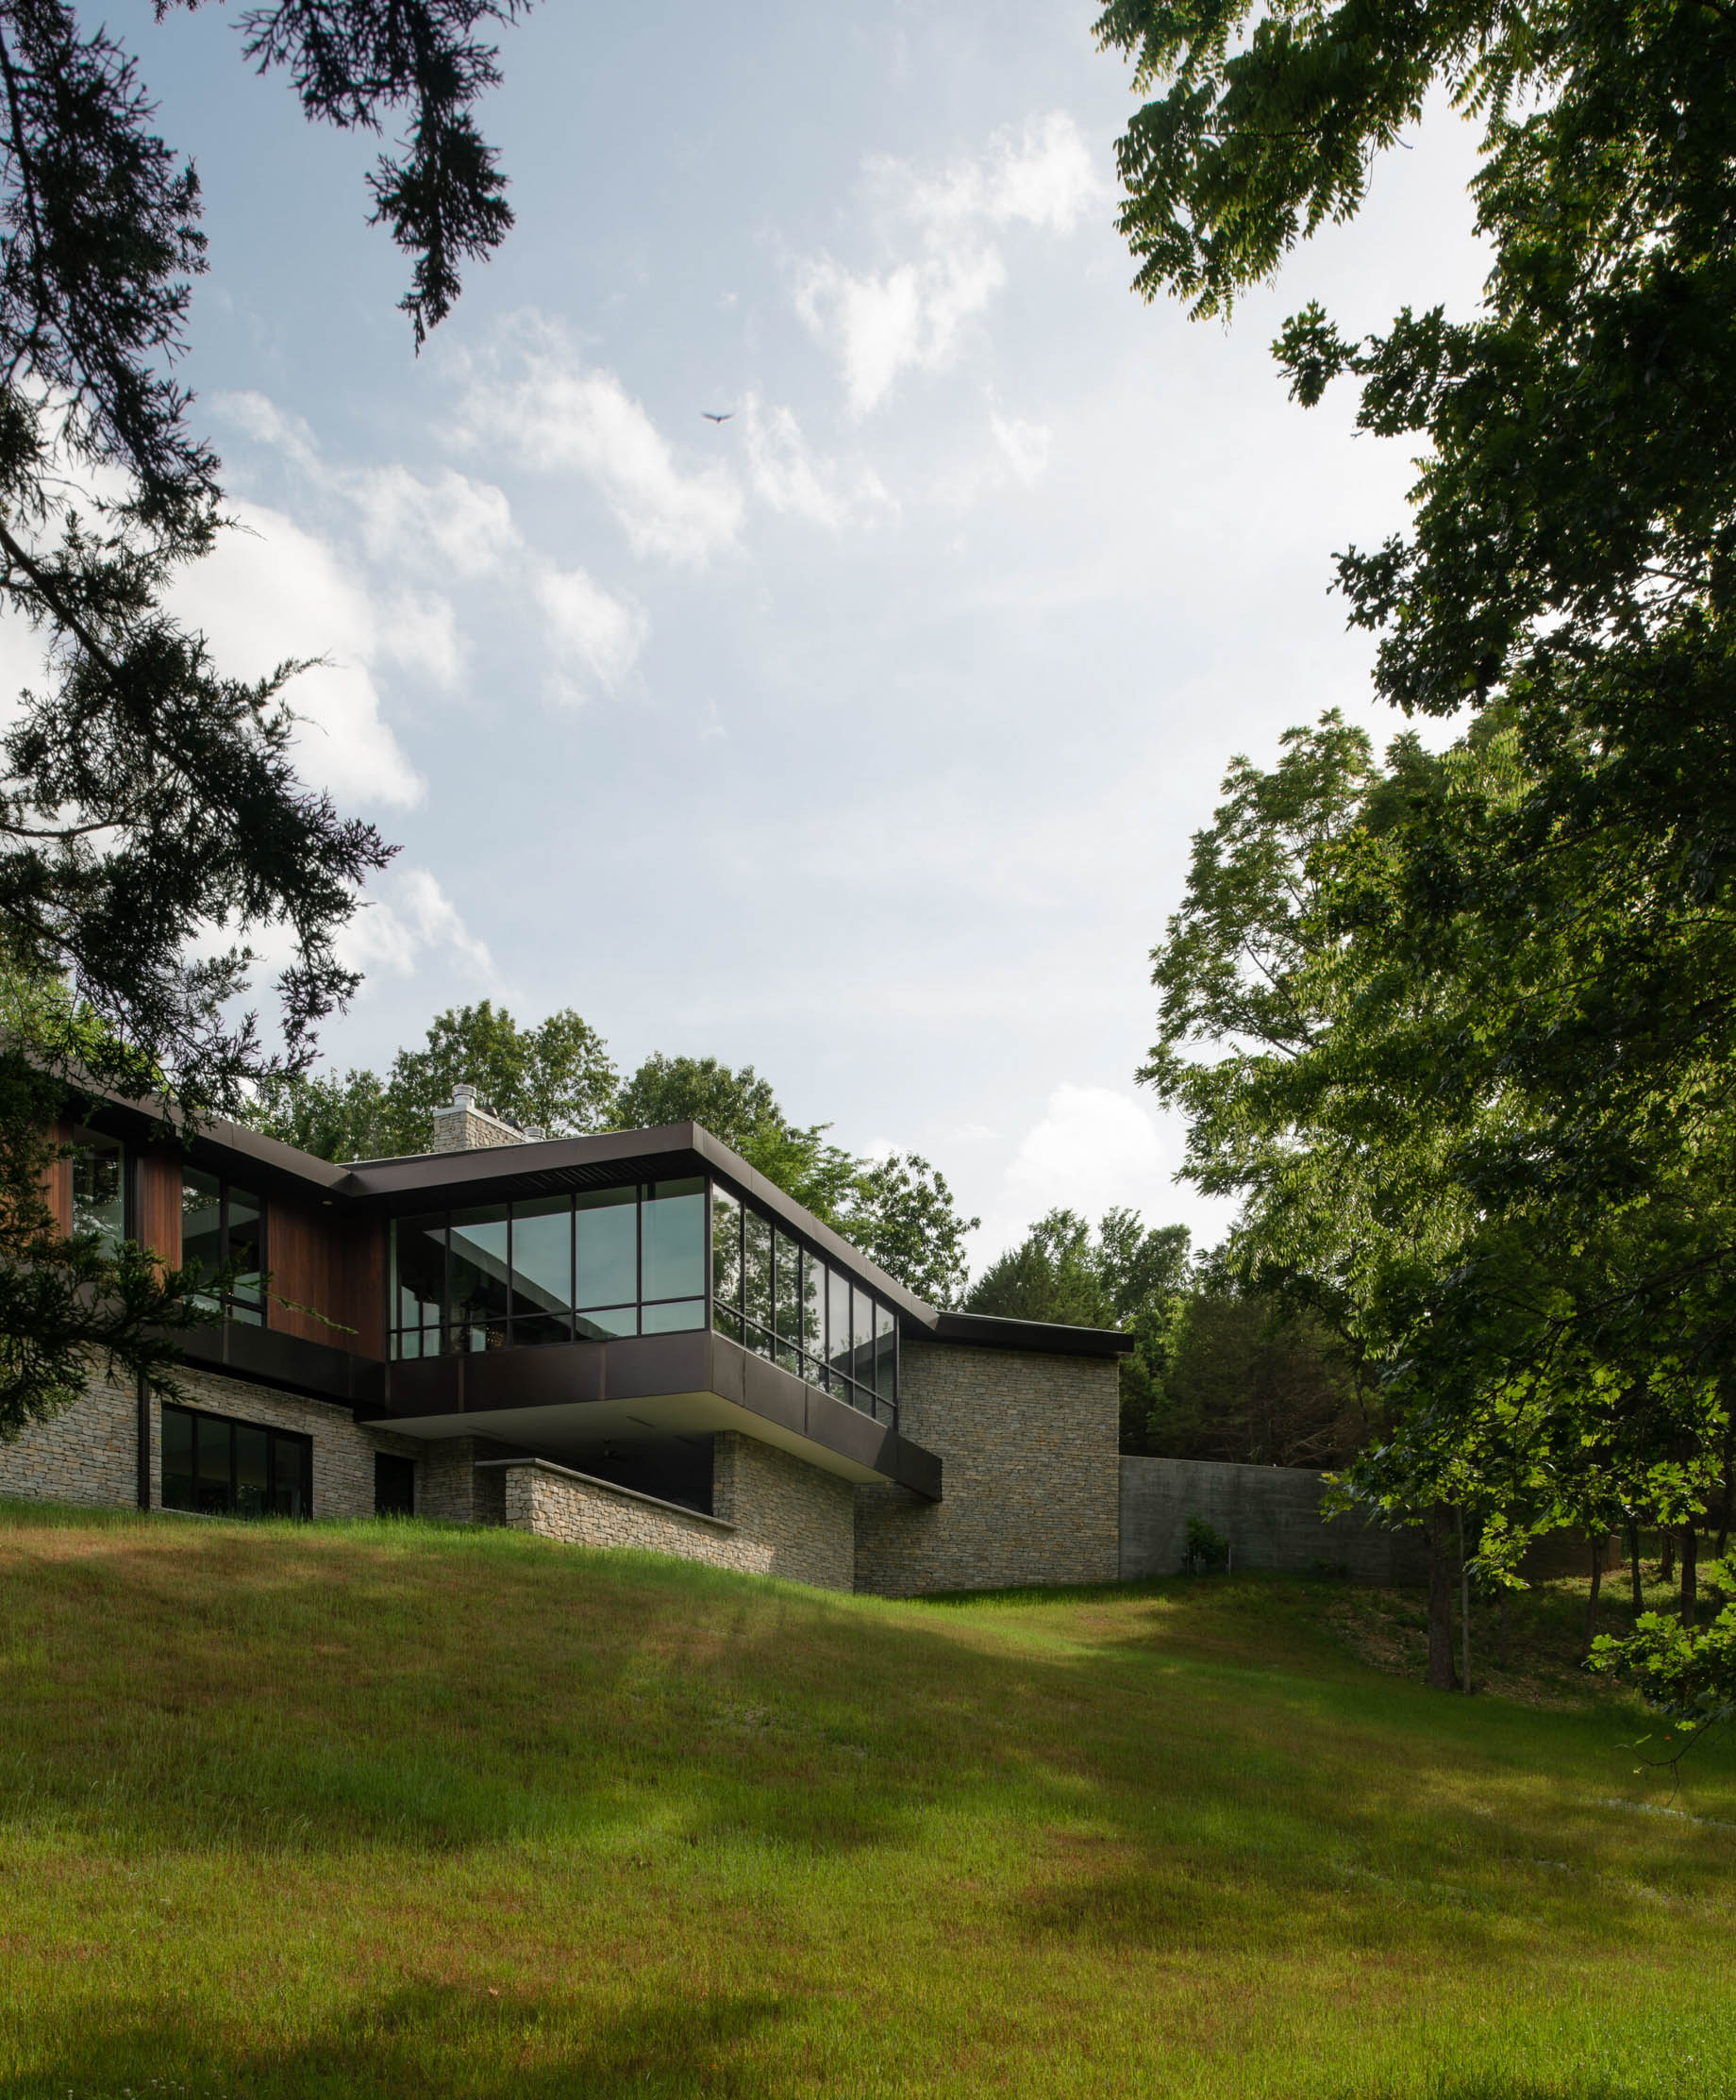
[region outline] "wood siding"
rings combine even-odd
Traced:
[[[171,1268],[178,1268],[182,1258],[182,1204],[181,1163],[177,1154],[162,1150],[147,1150],[135,1156],[139,1242]]]
[[[266,1323],[272,1329],[374,1358],[383,1356],[383,1227],[371,1221],[344,1221],[332,1212],[272,1200],[268,1207],[266,1259],[273,1277]]]
[[[72,1161],[70,1157],[59,1157],[51,1162],[43,1177],[44,1194],[53,1212],[58,1228],[63,1234],[70,1233],[72,1222]],[[52,1142],[57,1147],[68,1145],[72,1138],[72,1125],[63,1117],[54,1125],[51,1134]]]

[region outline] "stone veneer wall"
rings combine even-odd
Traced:
[[[498,1456],[502,1447],[482,1438],[432,1439],[418,1444],[419,1463],[415,1514],[444,1521],[500,1525],[505,1523],[504,1484],[498,1471],[478,1471],[476,1461]]]
[[[904,1488],[878,1484],[856,1490],[856,1588],[886,1595],[1000,1587],[1111,1582],[1119,1574],[1119,1367],[1116,1359],[906,1342],[901,1351],[899,1431],[942,1458],[944,1499],[931,1504]]]
[[[94,1371],[84,1393],[59,1415],[26,1427],[13,1442],[0,1444],[0,1495],[115,1507],[137,1507],[137,1404],[134,1390]],[[372,1516],[375,1508],[374,1455],[378,1449],[421,1459],[426,1447],[414,1439],[359,1428],[347,1408],[289,1394],[208,1370],[182,1368],[176,1375],[189,1406],[238,1419],[310,1435],[313,1445],[313,1512],[316,1518]],[[161,1401],[154,1395],[151,1402],[151,1499],[153,1508],[161,1508]],[[418,1477],[418,1508],[424,1499],[424,1479]]]
[[[502,1480],[505,1525],[573,1544],[609,1548],[628,1547],[667,1554],[744,1573],[771,1573],[772,1550],[768,1543],[744,1536],[736,1525],[534,1458],[483,1462],[477,1472]]]
[[[758,1441],[729,1432],[714,1439],[714,1514],[709,1516],[539,1459],[484,1460],[475,1468],[478,1484],[492,1476],[504,1481],[504,1522],[510,1526],[569,1542],[596,1547],[630,1547],[666,1553],[744,1573],[770,1574],[820,1587],[848,1591],[854,1581],[854,1491],[851,1483]]]
[[[718,1517],[737,1524],[743,1535],[760,1542],[770,1552],[770,1573],[819,1587],[848,1592],[855,1588],[855,1490],[852,1483],[774,1446],[737,1433],[721,1433],[713,1440],[713,1510]]]
[[[94,1370],[83,1394],[70,1407],[47,1420],[29,1424],[12,1440],[0,1442],[0,1496],[49,1500],[87,1506],[137,1507],[137,1400],[134,1387]]]

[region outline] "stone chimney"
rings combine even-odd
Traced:
[[[509,1124],[481,1109],[476,1103],[476,1090],[472,1085],[457,1085],[452,1105],[433,1110],[433,1152],[438,1153],[516,1144],[524,1142],[524,1134]]]

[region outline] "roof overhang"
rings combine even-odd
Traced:
[[[700,1435],[733,1429],[781,1448],[822,1469],[856,1481],[894,1481],[933,1501],[942,1497],[940,1458],[864,1413],[709,1330],[399,1361],[384,1367],[382,1403],[355,1408],[362,1423],[430,1439],[477,1435],[568,1456],[640,1434]]]

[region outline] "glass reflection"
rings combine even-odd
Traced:
[[[514,1202],[511,1211],[511,1304],[515,1340],[535,1341],[565,1338],[573,1284],[573,1230],[571,1200],[564,1196]]]
[[[202,1277],[214,1277],[223,1266],[223,1239],[221,1225],[221,1181],[216,1177],[189,1165],[182,1166],[181,1221],[183,1267],[196,1267]],[[197,1302],[211,1306],[217,1303],[213,1294],[203,1292],[197,1294]]]
[[[232,1271],[230,1318],[249,1324],[263,1324],[264,1218],[262,1199],[230,1184],[225,1188],[226,1260]]]
[[[701,1179],[655,1184],[642,1210],[642,1264],[640,1296],[648,1301],[703,1295],[704,1288],[705,1185]]]
[[[576,1306],[585,1309],[623,1305],[638,1298],[637,1231],[637,1189],[630,1188],[585,1192],[576,1198]]]
[[[126,1236],[125,1192],[125,1156],[119,1141],[90,1132],[81,1132],[72,1160],[72,1226],[74,1233],[94,1232],[109,1250],[118,1247]]]
[[[702,1329],[705,1325],[705,1302],[702,1297],[689,1300],[648,1304],[642,1308],[642,1331],[646,1334],[663,1333]]]
[[[614,1308],[595,1308],[576,1314],[576,1328],[579,1338],[603,1340],[636,1334],[639,1330],[638,1323],[639,1308],[631,1305]]]
[[[801,1321],[802,1374],[810,1383],[825,1384],[826,1265],[810,1253],[804,1251],[802,1257]]]
[[[505,1206],[454,1213],[450,1229],[448,1276],[452,1348],[455,1354],[505,1346],[509,1298],[508,1259],[509,1229]]]
[[[727,1192],[714,1186],[711,1192],[711,1225],[712,1296],[715,1307],[740,1307],[742,1270],[742,1207]]]
[[[828,1326],[828,1364],[833,1376],[846,1380],[850,1372],[851,1349],[850,1283],[848,1276],[834,1269],[828,1271],[827,1285]]]
[[[770,1328],[772,1317],[772,1227],[769,1220],[757,1211],[749,1210],[744,1217],[743,1308],[747,1319],[760,1328]]]

